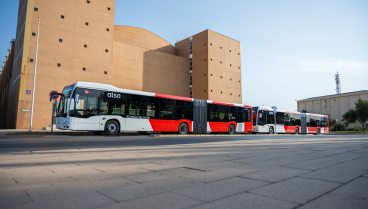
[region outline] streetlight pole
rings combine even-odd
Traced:
[[[39,33],[40,20],[40,16],[38,16],[38,22],[37,35],[36,48],[35,59],[34,76],[33,82],[32,95],[31,109],[30,118],[30,122],[29,131],[32,131],[32,123],[33,117],[34,101],[35,88],[36,76],[37,60],[38,49]]]

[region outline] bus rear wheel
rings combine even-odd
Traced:
[[[297,127],[295,130],[295,134],[299,134],[299,129]]]
[[[106,135],[114,135],[118,133],[120,129],[119,125],[116,121],[112,120],[110,121],[108,121],[105,125],[105,129],[104,131]]]
[[[235,134],[236,130],[235,131],[235,126],[234,125],[230,125],[228,130],[228,134]]]
[[[269,134],[274,134],[274,130],[273,127],[270,127],[269,130]]]
[[[187,134],[189,130],[188,129],[188,125],[186,123],[182,123],[179,125],[178,132],[180,134]]]

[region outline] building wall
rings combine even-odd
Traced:
[[[359,92],[354,92],[336,95],[325,96],[302,100],[298,100],[298,111],[306,110],[311,113],[321,114],[328,115],[333,119],[338,119],[340,123],[342,120],[342,115],[350,109],[355,109],[355,102],[360,98],[364,100],[368,100],[368,91],[361,91]],[[362,127],[358,124],[353,124],[348,127]]]
[[[133,45],[142,47],[174,55],[177,55],[177,49],[168,42],[159,36],[147,30],[140,28],[136,27],[119,25],[115,25],[114,40],[117,41],[127,43]]]
[[[188,85],[189,81],[188,74],[188,59],[159,51],[146,48],[125,43],[116,41],[114,41],[113,61],[112,80],[112,85],[121,88],[158,93],[189,97]]]
[[[112,71],[112,55],[114,27],[115,0],[97,1],[82,1],[66,0],[62,1],[52,0],[47,1],[39,0],[33,0],[33,6],[28,0],[27,11],[29,12],[25,21],[31,26],[26,28],[25,40],[29,40],[29,50],[24,47],[23,51],[22,66],[27,66],[23,69],[19,91],[19,102],[18,106],[16,127],[10,128],[28,128],[30,116],[30,112],[22,112],[22,110],[31,110],[31,95],[26,95],[24,91],[32,89],[33,84],[37,32],[38,16],[41,16],[36,80],[34,110],[33,127],[38,130],[43,127],[47,127],[50,123],[51,111],[51,104],[48,100],[50,90],[62,91],[63,87],[77,81],[87,81],[105,83],[110,84]],[[31,35],[35,32],[35,36]],[[34,60],[30,63],[30,59]]]
[[[193,36],[192,41],[192,62],[193,68],[192,72],[193,80],[192,79],[193,98],[206,100],[209,99],[209,88],[208,83],[209,77],[208,54],[208,30],[206,30]]]

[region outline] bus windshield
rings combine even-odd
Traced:
[[[65,87],[63,91],[63,93],[65,97],[60,97],[57,107],[58,107],[57,116],[58,117],[66,117],[67,115],[67,109],[71,94],[74,87],[74,85],[70,85],[72,86]]]
[[[102,91],[98,90],[87,89],[81,88],[76,88],[72,96],[70,101],[69,116],[74,117],[87,118],[89,117],[98,115],[98,109],[97,111],[98,105],[98,99]],[[74,100],[74,98],[77,93],[79,96],[79,101],[76,103]]]

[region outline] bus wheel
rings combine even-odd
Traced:
[[[112,121],[108,121],[105,125],[105,129],[104,131],[106,135],[114,135],[118,133],[120,129],[119,126],[119,125],[116,121],[110,120]]]
[[[269,130],[269,134],[274,134],[274,130],[273,127],[270,127]]]
[[[320,129],[317,129],[317,135],[320,135]]]
[[[235,134],[236,130],[235,131],[235,126],[234,125],[230,125],[228,130],[228,134]]]
[[[178,132],[180,134],[187,134],[188,132],[188,125],[186,123],[182,123],[179,125]]]
[[[295,134],[299,134],[299,129],[297,127],[295,130]]]

